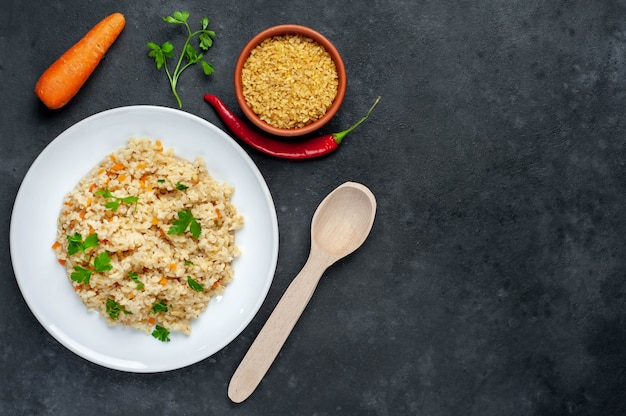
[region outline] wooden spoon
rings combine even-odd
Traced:
[[[376,210],[376,199],[368,188],[358,183],[346,182],[335,189],[321,202],[313,217],[311,227],[311,247],[309,257],[300,273],[294,278],[248,351],[231,379],[228,390],[228,396],[233,402],[240,403],[251,395],[270,367],[309,301],[324,271],[337,261],[353,252],[363,244],[372,227]]]

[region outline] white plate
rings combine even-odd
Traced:
[[[110,110],[91,116],[69,128],[50,143],[36,159],[25,176],[17,195],[12,213],[10,233],[10,249],[16,279],[27,304],[37,319],[52,336],[74,353],[102,366],[123,371],[148,373],[172,370],[193,364],[214,354],[233,340],[247,326],[259,309],[267,294],[275,272],[278,254],[278,229],[275,207],[266,183],[254,163],[235,141],[217,127],[198,117],[182,111],[156,106],[131,106]],[[143,332],[118,325],[111,327],[95,312],[89,312],[75,293],[62,267],[57,262],[51,246],[56,238],[57,219],[64,197],[91,168],[110,153],[125,145],[132,136],[160,139],[166,148],[173,147],[176,155],[192,160],[198,155],[203,157],[212,176],[235,187],[233,202],[244,217],[245,226],[236,233],[236,243],[243,254],[233,262],[235,275],[222,296],[212,299],[207,310],[193,323],[191,336],[172,332],[170,343],[164,343]]]

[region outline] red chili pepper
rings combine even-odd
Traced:
[[[238,138],[257,150],[272,156],[280,158],[293,159],[307,159],[314,158],[326,155],[337,149],[345,136],[366,120],[380,99],[379,96],[363,118],[349,128],[341,132],[324,135],[300,142],[290,142],[277,140],[271,137],[266,136],[255,130],[243,121],[230,110],[220,99],[215,96],[210,94],[205,94],[203,99],[214,108],[220,118],[226,125]]]

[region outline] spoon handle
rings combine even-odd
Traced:
[[[240,403],[252,394],[270,367],[305,308],[313,294],[323,273],[328,266],[324,258],[316,255],[313,250],[302,270],[293,280],[283,295],[236,370],[229,384],[228,395],[233,402]]]

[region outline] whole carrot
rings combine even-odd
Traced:
[[[77,93],[93,72],[108,50],[117,38],[125,26],[125,17],[120,13],[112,13],[97,24],[81,39],[53,63],[41,76],[35,86],[35,93],[46,106],[51,109],[58,109],[67,104]]]

